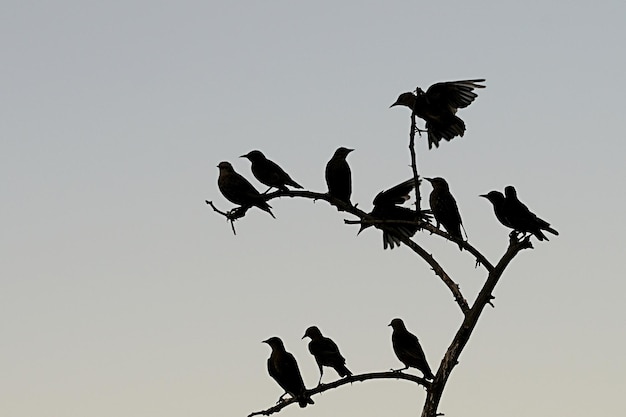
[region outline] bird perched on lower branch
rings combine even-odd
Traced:
[[[426,121],[425,127],[428,133],[428,144],[430,150],[433,146],[438,147],[441,140],[451,141],[454,137],[464,135],[466,128],[465,123],[456,115],[457,109],[469,106],[478,95],[472,90],[486,87],[478,83],[484,83],[485,79],[466,80],[436,83],[429,87],[425,92],[418,87],[414,92],[408,92],[401,94],[391,107],[401,105],[410,108],[414,114]]]
[[[272,350],[271,354],[267,362],[268,371],[270,375],[286,392],[279,399],[279,403],[287,393],[297,400],[301,408],[305,407],[309,404],[315,404],[307,392],[297,363],[293,355],[285,350],[284,344],[280,338],[276,337],[272,337],[262,342],[268,344]]]
[[[327,164],[325,171],[325,177],[328,188],[328,193],[330,196],[338,199],[349,205],[353,205],[350,201],[352,190],[351,171],[346,159],[349,153],[354,150],[343,147],[341,147],[336,150],[334,154]]]
[[[218,165],[219,170],[218,187],[226,199],[233,203],[246,207],[250,207],[255,206],[268,213],[275,218],[271,210],[271,206],[266,202],[264,198],[249,181],[235,171],[230,162],[220,162]]]
[[[392,339],[392,343],[393,349],[397,357],[406,367],[393,371],[398,372],[413,367],[419,370],[423,373],[425,379],[432,380],[434,376],[428,364],[423,350],[417,337],[408,331],[402,319],[398,318],[394,318],[389,325],[393,328]]]
[[[320,330],[316,326],[312,326],[307,328],[302,339],[308,336],[311,340],[308,345],[308,349],[315,359],[320,372],[320,377],[318,383],[320,386],[323,374],[323,366],[333,367],[340,377],[350,376],[352,373],[345,365],[346,360],[340,353],[339,349],[335,342],[331,339],[323,336]]]
[[[246,154],[241,156],[250,160],[251,162],[251,170],[253,174],[258,181],[271,188],[276,188],[281,191],[288,191],[287,185],[295,188],[302,189],[303,187],[297,183],[278,165],[274,162],[266,158],[262,152],[258,150],[253,150]]]

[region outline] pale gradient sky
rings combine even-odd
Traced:
[[[562,234],[518,255],[495,291],[495,309],[487,308],[450,381],[439,410],[449,417],[623,416],[626,368],[625,199],[622,185],[626,176],[624,128],[626,5],[623,1],[336,2],[70,1],[6,1],[0,5],[0,228],[0,415],[15,417],[85,417],[240,416],[272,406],[282,391],[266,373],[267,336],[280,336],[298,360],[307,386],[317,383],[317,368],[300,337],[312,323],[336,340],[355,374],[400,366],[391,349],[389,320],[400,316],[420,338],[432,367],[436,368],[461,319],[457,305],[426,264],[405,248],[383,252],[380,232],[371,229],[356,237],[357,227],[342,224],[347,216],[321,202],[285,199],[272,201],[277,220],[256,209],[237,224],[238,235],[203,203],[208,198],[224,209],[233,207],[217,191],[217,163],[226,159],[250,179],[249,162],[237,156],[260,148],[309,190],[325,191],[323,168],[338,145],[357,149],[348,157],[353,170],[354,202],[367,211],[376,192],[408,178],[408,109],[387,109],[399,93],[448,79],[487,78],[476,102],[460,113],[468,127],[466,135],[429,152],[423,139],[418,145],[420,173],[447,178],[459,205],[471,242],[495,262],[506,248],[508,231],[496,221],[489,203],[477,195],[514,183],[522,199]],[[425,391],[407,381],[367,381],[315,396],[315,407],[284,409],[279,416],[415,416],[421,409]],[[485,277],[472,258],[438,237],[422,233],[415,238],[439,259],[471,301]],[[328,369],[325,382],[336,378]]]

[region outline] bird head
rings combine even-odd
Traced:
[[[516,190],[513,186],[509,185],[504,188],[506,198],[510,198],[514,200],[518,199],[517,198],[517,194]]]
[[[449,189],[448,183],[447,182],[444,178],[440,177],[436,177],[432,178],[425,178],[426,180],[430,182],[433,187],[433,188],[440,189]]]
[[[323,337],[322,336],[321,332],[318,327],[314,326],[309,326],[306,330],[303,337],[302,338],[303,340],[306,336],[312,339]]]
[[[261,151],[257,150],[253,150],[245,154],[240,156],[240,157],[249,159],[251,161],[256,161],[260,160],[265,159],[264,155]]]
[[[487,199],[494,205],[498,205],[504,203],[505,199],[504,195],[500,192],[495,190],[479,196]]]
[[[410,108],[412,110],[415,104],[416,95],[411,92],[407,92],[399,95],[397,99],[390,107],[390,108],[395,106],[402,105]]]
[[[394,318],[390,323],[388,326],[391,326],[394,330],[398,329],[402,329],[406,327],[405,326],[402,319],[398,318]]]
[[[282,341],[279,337],[271,337],[261,342],[267,344],[273,349],[284,349],[284,345]]]
[[[339,147],[335,152],[333,157],[341,158],[345,159],[348,155],[350,153],[355,150],[343,147]]]
[[[217,167],[219,168],[220,172],[233,172],[234,170],[232,166],[229,162],[223,161],[219,163]]]

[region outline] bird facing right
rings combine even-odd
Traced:
[[[394,318],[389,325],[393,328],[392,339],[392,343],[393,349],[397,357],[406,367],[394,371],[398,372],[413,367],[419,370],[423,373],[425,379],[432,380],[434,376],[428,364],[423,350],[417,337],[408,331],[402,319],[398,318]]]
[[[352,190],[351,171],[346,159],[349,153],[354,150],[343,147],[341,147],[336,150],[334,154],[327,164],[325,171],[325,177],[328,188],[328,194],[333,197],[349,205],[352,205],[350,201]]]
[[[258,181],[271,188],[274,187],[281,191],[288,191],[287,185],[300,189],[303,187],[297,183],[276,163],[266,158],[262,152],[258,150],[253,150],[243,156],[251,161],[251,170],[253,174]]]
[[[318,327],[314,326],[310,326],[306,330],[302,339],[308,336],[311,340],[308,345],[308,349],[315,359],[320,372],[320,377],[318,383],[320,386],[323,373],[323,366],[333,367],[340,377],[350,376],[352,373],[345,365],[346,360],[341,354],[338,347],[334,341],[328,337],[324,337]]]
[[[307,392],[298,366],[296,361],[292,354],[286,351],[283,343],[281,339],[277,337],[272,337],[262,342],[268,344],[272,350],[271,354],[267,362],[268,371],[271,377],[289,394],[298,401],[301,408],[305,407],[309,404],[315,404]],[[280,402],[285,394],[278,398]]]

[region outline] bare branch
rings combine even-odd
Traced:
[[[429,264],[434,272],[439,277],[452,293],[456,302],[459,306],[462,312],[466,315],[470,309],[466,300],[461,292],[458,284],[450,278],[450,277],[436,260],[425,250],[418,244],[406,236],[399,236],[399,238],[403,243],[417,254]]]
[[[521,250],[533,247],[528,237],[518,240],[515,235],[511,235],[508,248],[495,267],[490,272],[472,307],[466,314],[463,322],[446,352],[441,362],[434,380],[428,392],[424,407],[422,413],[422,417],[432,417],[437,415],[437,409],[442,395],[448,379],[452,371],[457,364],[461,353],[468,342],[471,335],[485,307],[493,298],[492,293],[507,266]]]
[[[416,205],[416,210],[419,212],[421,208],[421,197],[419,185],[419,177],[417,169],[417,159],[415,149],[415,132],[417,131],[416,116],[413,109],[411,116],[411,125],[409,147],[411,159],[411,166],[415,183]]]
[[[380,379],[402,379],[414,382],[428,389],[431,383],[423,378],[410,374],[397,371],[388,371],[386,372],[377,372],[350,376],[337,380],[327,384],[322,384],[310,390],[306,390],[310,397],[311,396],[322,393],[328,390],[340,387],[340,386],[355,382],[362,382],[367,380]],[[277,412],[289,405],[297,402],[295,398],[290,398],[279,402],[274,406],[265,410],[254,412],[247,416],[250,417],[261,415],[267,416]]]

